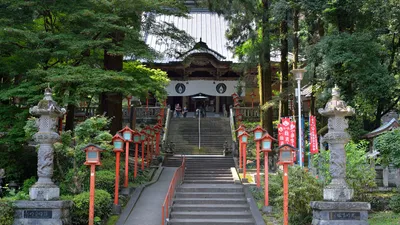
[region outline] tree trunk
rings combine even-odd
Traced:
[[[65,127],[65,131],[71,130],[72,132],[74,129],[74,119],[75,109],[75,105],[71,104],[68,104],[67,109],[66,122]]]
[[[299,11],[298,9],[294,9],[293,16],[293,29],[294,33],[293,40],[293,51],[294,57],[293,68],[296,69],[298,68],[298,64],[299,48],[299,40],[298,36],[299,30]]]
[[[101,114],[105,114],[108,117],[113,117],[110,127],[110,131],[112,135],[116,133],[122,128],[122,93],[102,93],[100,96],[100,105],[99,110]],[[123,55],[110,54],[104,49],[104,69],[107,70],[122,71],[123,67]],[[124,36],[121,32],[116,32],[111,35],[113,39],[113,43],[117,44],[123,40]]]
[[[282,97],[280,102],[280,117],[286,117],[289,115],[288,98],[287,94],[288,86],[288,77],[289,71],[287,58],[288,54],[288,38],[287,40],[288,28],[287,21],[286,19],[282,21],[281,22],[280,26],[281,40],[281,63],[280,61],[281,76],[280,89],[281,95],[284,91],[285,93]]]
[[[261,81],[260,82],[261,95],[260,96],[261,104],[263,105],[268,102],[272,100],[272,74],[270,58],[270,36],[269,13],[269,0],[263,0],[263,10],[262,25],[261,23],[262,29],[262,48],[263,50],[260,57],[261,72],[260,77]],[[261,117],[261,121],[262,127],[268,131],[268,133],[273,134],[273,111],[272,107],[268,107],[268,109],[262,111]]]

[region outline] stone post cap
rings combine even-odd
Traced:
[[[49,87],[45,89],[44,98],[40,101],[39,101],[38,105],[33,107],[29,109],[30,114],[35,115],[49,115],[61,117],[62,116],[67,112],[64,108],[60,108],[57,104],[52,98],[52,89]]]
[[[340,96],[340,89],[339,89],[336,84],[335,86],[332,90],[332,97],[330,101],[326,104],[325,108],[320,108],[318,111],[321,115],[329,117],[330,116],[338,115],[347,116],[352,116],[355,112],[355,111],[352,107],[348,106],[347,106],[346,102],[341,99]]]

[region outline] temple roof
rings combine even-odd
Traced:
[[[391,130],[395,128],[399,127],[399,125],[396,119],[394,118],[387,123],[381,126],[367,134],[363,137],[370,139],[371,138],[373,138],[386,131]]]
[[[226,37],[225,33],[229,26],[228,21],[222,16],[203,8],[196,8],[196,6],[191,6],[187,18],[168,15],[155,15],[155,22],[166,22],[172,24],[177,28],[186,32],[197,42],[197,45],[207,46],[207,53],[213,54],[217,58],[222,61],[230,61],[235,63],[240,62],[228,48],[228,40]],[[159,37],[154,35],[145,33],[144,38],[149,47],[162,54],[164,57],[154,61],[156,63],[167,63],[181,61],[183,60],[182,56],[191,51],[192,53],[200,49],[195,46],[193,48],[183,49],[178,46],[174,46],[171,42],[159,41]],[[271,51],[271,62],[280,62],[280,51]],[[288,58],[293,58],[290,52]],[[177,54],[171,54],[172,51]],[[206,50],[204,48],[199,50]]]

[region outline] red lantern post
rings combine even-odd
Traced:
[[[249,134],[245,131],[238,137],[240,138],[242,143],[243,159],[243,177],[242,181],[245,182],[247,182],[246,173],[246,167],[247,161],[246,156],[247,150],[247,146]]]
[[[143,130],[140,132],[141,136],[141,143],[142,147],[141,158],[141,168],[142,172],[144,170],[145,158],[145,148],[146,134],[145,130]]]
[[[242,168],[242,143],[240,138],[238,137],[241,135],[246,131],[245,128],[245,126],[244,125],[240,125],[238,129],[234,131],[238,132],[238,135],[237,136],[239,140],[239,168]]]
[[[131,101],[132,97],[131,95],[128,95],[126,99],[127,99],[127,108],[128,116],[130,116],[131,105]]]
[[[138,158],[138,146],[141,141],[141,136],[139,132],[137,131],[135,131],[133,137],[133,141],[135,145],[135,153],[134,170],[134,178],[138,177],[137,176]]]
[[[268,193],[269,186],[268,173],[269,175],[268,155],[268,153],[272,151],[272,141],[275,140],[276,142],[276,139],[275,139],[267,133],[261,138],[261,144],[262,142],[261,149],[261,150],[264,154],[264,184],[265,182],[264,189],[264,197],[265,195],[264,203],[263,212],[270,212],[272,211],[270,206],[269,205],[269,191]]]
[[[124,187],[127,188],[128,186],[128,182],[129,164],[129,142],[132,142],[132,138],[134,131],[127,126],[125,128],[118,132],[122,133],[122,135],[124,139],[126,144],[125,157],[125,174]]]
[[[87,146],[83,147],[83,149],[82,150],[86,152],[86,160],[85,165],[90,165],[90,186],[89,213],[89,225],[93,225],[94,223],[94,210],[95,190],[95,166],[97,165],[101,165],[100,158],[100,152],[104,150],[103,149],[96,145],[92,144],[88,144]]]
[[[154,126],[154,127],[156,138],[156,156],[159,156],[160,154],[160,150],[159,146],[160,142],[160,136],[161,128],[163,128],[159,125],[158,125]]]
[[[288,225],[288,191],[289,193],[288,186],[288,165],[292,165],[294,162],[293,157],[293,153],[296,149],[293,146],[286,144],[279,146],[279,160],[278,164],[283,165],[283,190],[284,194],[283,203],[283,207],[284,225]]]
[[[254,92],[253,91],[250,95],[252,100],[252,108],[254,108],[254,100],[255,96],[256,96]]]
[[[147,153],[147,158],[146,156],[147,160],[146,159],[147,163],[147,168],[151,167],[150,166],[150,162],[151,160],[150,155],[151,157],[150,148],[150,144],[151,134],[151,130],[149,126],[147,126],[145,127],[146,137]]]
[[[116,161],[115,180],[115,184],[114,203],[114,211],[118,211],[118,214],[120,211],[120,207],[118,203],[119,197],[119,182],[120,178],[119,174],[120,166],[120,153],[123,152],[123,147],[124,139],[118,134],[117,134],[113,137],[112,141],[114,146],[114,150],[113,150],[116,154]]]
[[[253,131],[254,135],[254,139],[256,143],[256,170],[257,168],[256,177],[256,183],[258,188],[260,188],[260,167],[260,142],[263,136],[263,133],[266,132],[259,124]]]

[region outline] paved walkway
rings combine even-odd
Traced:
[[[162,206],[174,173],[177,168],[171,167],[165,167],[162,172],[157,182],[145,188],[140,196],[139,200],[137,201],[135,206],[124,224],[127,225],[161,225],[161,214]]]

